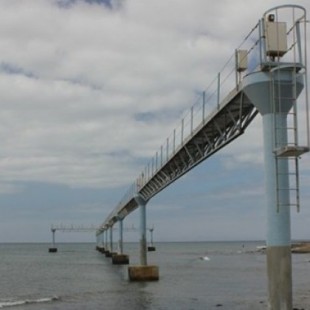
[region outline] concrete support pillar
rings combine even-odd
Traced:
[[[99,235],[96,235],[96,245],[99,246],[99,239],[100,241]]]
[[[129,266],[128,271],[129,281],[157,281],[159,278],[159,271],[157,266],[147,266],[147,240],[146,235],[147,231],[146,218],[146,201],[142,197],[138,196],[135,199],[139,206],[140,216],[140,266]]]
[[[100,248],[99,243],[99,235],[96,235],[96,250],[99,250],[99,246]]]
[[[269,300],[269,307],[273,310],[292,310],[292,278],[291,255],[290,203],[289,190],[283,190],[284,188],[289,189],[288,160],[284,158],[279,160],[276,168],[276,160],[274,152],[274,145],[275,133],[277,135],[276,140],[285,146],[287,140],[286,121],[286,115],[280,114],[265,114],[263,117],[264,141],[265,182],[266,186],[267,210],[267,267]],[[273,128],[283,128],[283,130],[276,130]]]
[[[109,230],[110,232],[110,244],[109,249],[110,247],[110,252],[113,252],[113,226],[111,226]]]
[[[119,220],[119,240],[118,244],[119,254],[123,254],[123,220]]]
[[[109,249],[108,244],[108,232],[106,229],[104,232],[105,246],[106,251],[110,250]]]
[[[104,233],[103,231],[100,235],[100,246],[104,248]]]
[[[129,264],[129,256],[124,254],[123,251],[123,220],[121,219],[119,219],[119,234],[118,249],[118,253],[113,253],[112,256],[112,263],[115,265],[122,265]]]
[[[146,224],[146,203],[144,203],[140,202],[139,206],[140,210],[140,263],[142,266],[146,266],[147,264],[147,242],[146,235],[147,231]]]
[[[110,233],[110,240],[109,251],[106,251],[105,253],[106,257],[114,257],[112,256],[118,253],[112,251],[114,250],[113,247],[113,227],[112,225],[109,229]]]
[[[97,235],[97,245],[96,247],[97,251],[98,251],[103,254],[105,253],[104,240],[104,231],[101,231],[100,234]]]
[[[113,238],[112,227],[105,229],[105,256],[107,257],[111,257],[113,248]],[[109,233],[110,235],[110,241],[109,238]]]
[[[265,174],[266,198],[267,220],[267,266],[269,301],[269,310],[292,310],[292,282],[291,249],[290,208],[289,175],[288,159],[282,158],[276,158],[275,148],[287,145],[287,115],[294,103],[294,98],[298,97],[303,87],[303,80],[302,75],[296,75],[294,81],[293,78],[296,69],[294,63],[292,66],[278,67],[268,72],[256,72],[246,76],[243,80],[243,90],[250,101],[257,107],[263,118],[264,150]]]

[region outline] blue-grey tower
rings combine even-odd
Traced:
[[[232,56],[217,75],[216,79],[203,91],[201,99],[191,107],[190,113],[182,119],[181,124],[166,141],[129,189],[123,198],[101,226],[105,230],[124,218],[136,209],[140,209],[140,265],[129,267],[129,279],[136,281],[158,280],[158,267],[147,265],[146,214],[146,206],[150,199],[200,163],[240,136],[258,113],[262,114],[264,131],[264,153],[266,176],[267,236],[267,263],[269,294],[269,310],[292,310],[292,281],[290,213],[293,205],[299,210],[299,182],[298,169],[299,157],[305,152],[309,152],[309,116],[307,88],[306,12],[303,7],[296,5],[282,5],[267,11],[246,37]],[[306,124],[303,138],[307,143],[302,142],[298,130],[300,124]],[[305,122],[300,122],[301,117],[306,117]],[[211,113],[205,113],[209,108]]]
[[[302,91],[306,84],[306,55],[303,51],[302,44],[306,44],[301,37],[301,22],[305,23],[305,11],[302,7],[294,6],[280,6],[266,12],[260,22],[261,42],[261,60],[260,69],[245,76],[242,82],[244,93],[256,107],[262,116],[263,122],[264,152],[267,217],[267,265],[269,300],[269,309],[276,310],[292,310],[291,232],[290,223],[291,206],[295,206],[299,209],[298,157],[309,150],[308,145],[300,146],[298,140],[298,126],[297,99]],[[293,24],[288,28],[285,19],[281,20],[281,12],[288,9],[292,11]]]

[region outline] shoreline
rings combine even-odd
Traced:
[[[299,243],[293,243],[291,246],[291,252],[295,254],[305,254],[310,253],[310,243],[308,242],[301,242]]]

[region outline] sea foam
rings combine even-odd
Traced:
[[[41,298],[37,299],[33,299],[17,300],[12,300],[0,301],[0,308],[5,308],[10,307],[23,305],[27,304],[44,303],[55,301],[59,300],[59,297],[55,296],[53,297]]]

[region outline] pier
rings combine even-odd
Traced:
[[[266,239],[267,251],[268,301],[271,310],[292,309],[292,281],[290,213],[294,207],[298,213],[300,209],[299,186],[299,158],[309,150],[309,117],[307,81],[306,22],[306,12],[303,7],[296,5],[282,5],[266,11],[225,64],[208,88],[202,91],[200,99],[190,110],[187,116],[182,119],[179,126],[173,132],[131,185],[123,197],[96,231],[97,244],[105,240],[105,251],[115,257],[123,255],[123,222],[129,214],[138,209],[140,214],[140,265],[127,267],[130,281],[151,281],[159,279],[159,266],[148,265],[147,254],[147,207],[153,197],[191,170],[242,135],[256,116],[260,114],[263,120],[264,148],[262,154],[265,163],[267,235]],[[119,248],[116,254],[113,248],[113,228],[117,223],[119,227]],[[300,142],[300,127],[307,133],[305,141]],[[304,100],[297,101],[302,93]]]
[[[58,249],[56,245],[55,237],[56,231],[65,232],[94,232],[99,228],[94,225],[90,226],[76,225],[51,225],[52,239],[52,245],[49,249],[49,252],[52,253],[57,253],[58,251]]]

